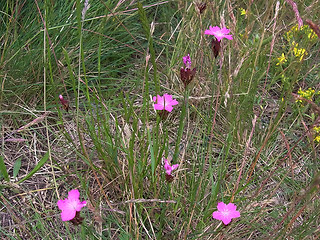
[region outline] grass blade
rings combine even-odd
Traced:
[[[7,170],[5,165],[4,160],[2,156],[0,156],[0,171],[6,181],[9,182],[9,178]]]
[[[47,152],[42,158],[37,165],[36,165],[34,169],[29,172],[25,177],[18,181],[19,184],[23,182],[28,179],[33,175],[45,164],[49,157],[49,152]]]
[[[18,158],[15,163],[13,169],[13,178],[16,178],[18,174],[21,167],[21,158]]]

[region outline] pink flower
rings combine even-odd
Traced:
[[[155,110],[165,110],[169,112],[171,112],[173,108],[172,106],[178,104],[178,101],[174,99],[172,99],[172,95],[166,94],[165,94],[162,96],[158,95],[153,97],[153,101],[155,102],[154,107]]]
[[[186,69],[190,69],[191,67],[191,61],[190,54],[188,54],[188,55],[183,57],[183,61],[186,67]]]
[[[219,202],[217,206],[218,211],[214,211],[212,215],[214,219],[221,220],[226,225],[230,223],[232,218],[236,218],[240,217],[240,212],[238,211],[236,211],[236,205],[232,203],[226,204],[222,202]]]
[[[171,164],[169,164],[167,159],[164,159],[164,167],[166,171],[167,176],[168,175],[171,175],[171,172],[174,170],[178,168],[179,164],[175,164],[171,166],[169,165]]]
[[[180,72],[180,77],[183,83],[184,83],[184,87],[187,88],[188,85],[192,80],[195,75],[196,71],[196,69],[195,67],[192,71],[191,68],[191,61],[190,54],[187,54],[189,55],[183,57],[183,63],[185,64],[185,68],[181,67]]]
[[[64,200],[59,200],[57,203],[59,209],[62,210],[61,215],[62,221],[67,221],[71,220],[76,216],[76,212],[80,212],[81,208],[85,206],[86,206],[86,201],[80,202],[79,197],[79,191],[76,189],[74,189],[68,192],[68,198]]]
[[[224,27],[225,28],[220,29],[220,27],[216,26],[212,27],[211,25],[209,28],[209,30],[205,30],[204,34],[210,35],[214,35],[218,41],[220,41],[224,38],[231,40],[233,39],[232,35],[228,35],[230,31],[230,30]]]

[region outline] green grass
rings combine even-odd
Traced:
[[[320,95],[297,102],[294,94],[309,88],[319,91],[319,37],[308,38],[309,28],[291,30],[297,23],[292,7],[284,1],[279,1],[279,10],[275,9],[278,1],[208,1],[206,10],[200,15],[193,1],[91,1],[83,22],[82,15],[84,3],[80,1],[8,1],[0,6],[0,88],[0,116],[1,138],[0,171],[0,239],[316,239],[320,237],[319,194],[319,144],[314,139],[313,127],[320,125]],[[85,221],[78,226],[62,221],[56,201],[65,198],[71,189],[79,189],[81,201],[86,200],[88,205],[80,212]],[[215,59],[210,47],[212,36],[204,35],[204,30],[220,24],[222,20],[231,31],[234,40],[223,39],[220,55]],[[235,203],[242,216],[226,226],[211,217],[220,201]],[[179,101],[165,121],[153,110],[152,96],[171,94]],[[320,13],[320,5],[315,1],[296,1],[302,20],[311,19],[315,24]],[[184,66],[181,58],[189,53],[197,73],[186,90],[180,79],[180,68]],[[169,158],[172,164],[180,164],[171,183],[166,181],[162,158]],[[292,40],[308,53],[301,60],[296,55]],[[59,102],[59,93],[70,103],[69,111],[64,110]],[[277,66],[282,52],[288,60]],[[247,15],[241,15],[239,8],[247,9]]]

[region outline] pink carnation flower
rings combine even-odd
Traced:
[[[171,164],[169,164],[167,159],[164,159],[164,167],[166,171],[167,176],[168,175],[171,175],[171,172],[174,170],[178,168],[179,164],[175,164],[171,166],[169,165]]]
[[[183,61],[185,65],[186,68],[189,69],[191,68],[191,61],[190,54],[187,55],[183,57]]]
[[[240,217],[240,212],[238,211],[236,211],[236,205],[232,203],[226,204],[222,202],[219,202],[217,206],[218,211],[214,211],[212,215],[214,219],[221,220],[226,225],[230,223],[232,218],[236,218]]]
[[[63,200],[58,200],[57,204],[59,209],[62,210],[61,215],[62,221],[67,221],[71,220],[76,216],[76,212],[80,212],[81,208],[85,206],[86,206],[86,201],[80,202],[79,197],[79,191],[76,189],[74,189],[68,192],[68,198]]]
[[[171,112],[173,109],[172,105],[177,105],[178,103],[178,101],[174,99],[172,99],[172,95],[166,94],[165,94],[162,96],[158,95],[153,97],[153,101],[155,102],[154,107],[155,110],[167,110],[165,111]]]
[[[210,35],[214,35],[218,41],[220,41],[224,38],[231,40],[233,39],[232,35],[228,35],[230,31],[230,30],[224,27],[225,28],[220,29],[220,27],[216,26],[212,27],[211,25],[209,28],[209,30],[205,30],[204,34]]]

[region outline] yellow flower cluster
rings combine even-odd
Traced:
[[[301,62],[304,56],[308,54],[306,50],[303,48],[298,48],[298,43],[297,43],[294,41],[292,41],[291,44],[293,48],[293,52],[296,57],[299,58],[300,62]]]
[[[278,63],[275,65],[279,65],[284,63],[288,61],[287,60],[284,54],[283,52],[281,56],[276,59],[278,59]]]
[[[299,57],[300,62],[301,62],[304,56],[308,54],[306,50],[304,48],[300,48],[294,47],[293,50],[294,54],[298,59]]]
[[[314,141],[318,142],[319,144],[320,140],[320,124],[318,127],[314,127],[313,130],[314,131],[316,135],[314,139]]]
[[[299,47],[299,45],[295,40],[295,39],[299,39],[299,41],[312,41],[316,40],[317,36],[315,32],[308,26],[310,25],[303,25],[299,30],[299,28],[298,24],[294,26],[286,33],[285,37],[290,44],[291,44],[294,56],[298,58],[301,63],[303,59],[308,53],[305,48],[303,48]]]
[[[239,8],[241,15],[242,16],[243,15],[247,15],[247,11],[243,8]]]
[[[301,97],[309,100],[312,101],[312,98],[315,93],[315,90],[311,88],[308,89],[304,91],[300,88],[298,92],[298,95]],[[297,100],[297,102],[302,102],[302,100]]]
[[[305,36],[307,36],[308,39],[316,39],[317,37],[316,33],[308,26],[310,25],[303,25],[299,30],[299,27],[297,23],[296,25],[291,28],[286,34],[286,37],[288,41],[292,40],[296,35],[300,33],[301,34]]]

